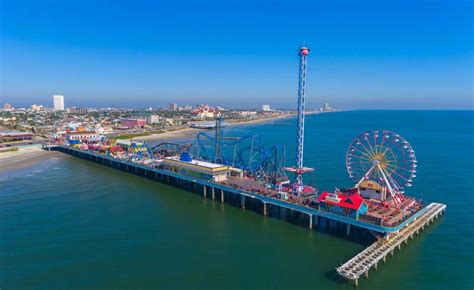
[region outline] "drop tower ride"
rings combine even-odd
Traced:
[[[294,189],[298,195],[304,191],[303,176],[304,173],[314,171],[314,169],[303,166],[304,138],[305,107],[306,74],[307,63],[307,59],[310,50],[306,47],[302,47],[298,50],[299,62],[299,70],[298,93],[297,121],[296,151],[296,166],[294,167],[287,168],[287,170],[295,173],[295,178]]]

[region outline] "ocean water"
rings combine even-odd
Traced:
[[[0,173],[0,289],[7,289],[353,289],[353,285],[337,280],[333,269],[363,249],[366,245],[305,228],[246,210],[203,199],[197,195],[65,155],[25,168]],[[367,130],[384,129],[395,131],[407,139],[416,151],[419,166],[414,185],[407,193],[431,201],[447,203],[446,214],[379,268],[377,272],[371,271],[368,280],[362,278],[359,288],[364,289],[472,289],[474,285],[473,213],[474,163],[474,111],[353,111],[307,116],[305,152],[305,165],[316,168],[316,175],[306,178],[323,190],[352,185],[345,170],[344,158],[348,146],[355,137]],[[265,124],[238,127],[227,130],[226,135],[261,134],[266,144],[286,144],[288,166],[294,161],[295,119],[287,119]]]

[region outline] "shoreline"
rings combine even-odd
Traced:
[[[63,154],[47,151],[38,146],[39,147],[26,147],[18,146],[18,151],[0,152],[0,173],[6,172],[28,167],[40,162],[45,161],[53,157],[61,157]],[[198,129],[189,127],[151,135],[132,138],[133,141],[144,142],[174,141],[181,140],[189,140],[195,138],[196,135],[201,132],[209,132],[214,130]],[[227,127],[230,128],[242,126],[262,124],[280,120],[289,119],[295,117],[297,113],[288,113],[272,118],[263,118],[230,123]],[[310,111],[305,114],[307,115],[311,115],[331,112]]]
[[[0,152],[0,173],[19,169],[28,167],[35,164],[49,159],[53,157],[59,157],[64,155],[57,152],[53,152],[47,151],[39,147],[29,147],[27,148],[17,147],[19,151]]]
[[[132,141],[143,142],[152,141],[150,142],[163,141],[171,141],[176,140],[191,139],[195,138],[198,133],[203,132],[209,132],[214,130],[198,129],[188,127],[180,129],[161,133],[157,133],[146,136],[135,137],[131,139]],[[233,122],[229,122],[227,128],[231,128],[239,126],[243,126],[268,123],[275,121],[296,117],[296,113],[286,113],[276,117],[268,118],[263,118],[248,120]],[[327,112],[321,111],[310,111],[305,113],[305,115],[315,115],[319,114],[339,112],[344,112],[342,111],[331,111]]]
[[[168,141],[184,139],[191,139],[201,132],[212,131],[214,130],[199,129],[187,127],[188,128],[179,129],[162,133],[158,133],[145,136],[135,137],[130,140],[140,142],[147,141],[156,141],[160,140],[164,141]],[[272,118],[264,118],[249,120],[238,122],[230,122],[227,127],[229,128],[239,126],[244,126],[249,125],[260,124],[293,117],[296,114],[285,114]]]

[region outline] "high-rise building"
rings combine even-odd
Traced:
[[[330,107],[329,103],[325,103],[321,109],[321,111],[331,111],[333,110],[331,106]]]
[[[271,111],[270,105],[262,105],[262,111],[268,112],[266,111]]]
[[[176,111],[178,109],[178,105],[174,103],[173,103],[169,105],[169,110],[172,111]]]
[[[12,110],[13,108],[14,107],[10,104],[9,103],[5,103],[3,107],[4,109],[8,110]]]
[[[62,95],[55,95],[53,96],[54,110],[56,111],[60,110],[64,110],[64,96]]]

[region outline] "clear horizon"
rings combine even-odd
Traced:
[[[156,107],[174,103],[182,105],[205,103],[236,108],[258,108],[264,103],[276,108],[292,109],[296,107],[297,83],[297,48],[304,43],[311,49],[308,68],[307,108],[319,108],[325,101],[337,108],[352,109],[474,109],[473,92],[472,1],[333,1],[299,2],[305,9],[289,2],[247,1],[224,3],[213,1],[119,1],[71,2],[48,0],[0,1],[0,104],[10,103],[17,107],[25,107],[35,103],[51,107],[53,94],[64,94],[66,107]]]

